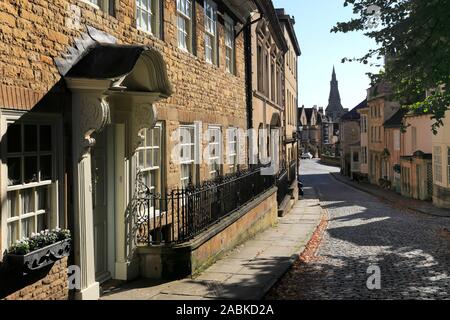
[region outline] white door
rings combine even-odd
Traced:
[[[107,155],[106,130],[95,135],[96,145],[93,147],[91,155],[92,167],[92,181],[94,225],[94,240],[96,281],[101,283],[107,280],[111,277],[111,273],[108,270],[108,227],[107,206],[108,202],[107,177]]]

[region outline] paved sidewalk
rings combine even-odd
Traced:
[[[397,206],[403,207],[421,213],[435,216],[450,217],[450,210],[442,209],[436,207],[430,202],[412,199],[402,196],[392,191],[382,189],[377,186],[370,184],[362,182],[354,182],[349,178],[342,175],[338,173],[331,173],[331,175],[339,181],[343,182],[353,187],[363,191],[372,195],[383,199]]]
[[[236,248],[197,277],[165,283],[148,280],[138,280],[124,285],[101,297],[102,300],[192,300],[215,299],[261,300],[267,292],[292,265],[303,251],[320,222],[322,217],[322,209],[319,204],[319,200],[315,199],[314,190],[305,190],[305,199],[298,201],[290,213],[283,218],[279,218],[278,225],[259,234],[253,239]]]

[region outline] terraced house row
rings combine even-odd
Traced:
[[[342,169],[344,174],[358,179],[362,179],[386,189],[392,190],[403,196],[419,200],[432,201],[435,206],[446,209],[450,209],[450,140],[449,127],[450,111],[447,112],[442,125],[437,130],[437,134],[433,134],[431,128],[434,121],[431,114],[418,111],[410,111],[401,107],[399,103],[392,98],[391,86],[386,83],[380,83],[368,89],[367,99],[341,118],[341,141],[344,151]]]
[[[191,274],[240,242],[275,223],[279,211],[287,210],[296,193],[293,188],[297,170],[296,114],[298,77],[297,60],[301,53],[293,27],[295,20],[283,10],[276,10],[270,0],[59,0],[8,0],[0,2],[0,135],[1,141],[0,206],[0,299],[98,299],[102,283],[110,279],[131,280],[141,276],[152,278],[180,278]],[[276,170],[264,175],[266,167],[259,155],[264,152],[271,159],[278,159]]]

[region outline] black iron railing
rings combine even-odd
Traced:
[[[191,186],[185,189],[177,189],[161,194],[153,194],[143,182],[142,175],[138,174],[136,185],[135,195],[133,199],[132,210],[133,227],[132,231],[135,235],[135,244],[140,245],[158,245],[184,242],[193,238],[224,218],[228,216],[273,186],[275,182],[274,176],[261,174],[261,168],[257,168],[206,182],[198,186]]]
[[[277,194],[277,201],[279,205],[281,204],[284,199],[291,191],[291,187],[294,182],[296,179],[296,173],[297,175],[296,167],[297,163],[293,160],[287,169],[282,170],[278,176],[276,184],[278,189]]]
[[[292,184],[295,180],[296,182],[297,176],[297,161],[292,161],[289,167],[289,182]]]

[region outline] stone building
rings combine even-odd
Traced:
[[[361,132],[360,143],[361,148],[360,153],[360,170],[359,172],[360,176],[359,178],[363,180],[368,180],[368,142],[368,124],[369,108],[367,103],[364,107],[359,109],[358,112],[360,115],[360,128]]]
[[[403,127],[403,119],[408,110],[402,108],[397,111],[393,116],[384,123],[385,140],[386,158],[386,179],[391,187],[391,189],[397,192],[397,193],[401,193],[401,163],[400,159],[402,154],[401,149],[402,144],[401,139]]]
[[[387,157],[384,128],[383,124],[397,112],[400,107],[398,103],[390,100],[391,90],[389,85],[385,83],[381,83],[369,88],[367,97],[368,101],[368,155],[369,181],[374,184],[381,185],[387,175]]]
[[[402,132],[401,143],[401,189],[402,195],[416,199],[423,200],[431,200],[433,192],[432,148],[432,133],[431,129],[432,121],[430,114],[418,114],[410,112],[404,115],[403,122],[404,132]]]
[[[443,119],[444,125],[438,129],[438,133],[432,137],[433,157],[433,171],[434,175],[433,188],[433,203],[438,207],[450,209],[450,109],[445,113],[445,118]]]
[[[341,170],[342,174],[353,178],[355,174],[359,174],[360,170],[361,135],[360,118],[359,110],[367,107],[367,101],[366,99],[350,111],[341,116],[340,121],[340,140]]]
[[[320,109],[318,109],[316,105],[312,108],[306,108],[303,106],[299,110],[299,125],[300,147],[303,153],[309,152],[315,157],[320,157],[322,149],[322,123],[324,116]]]
[[[145,185],[146,195],[166,194],[176,188],[186,188],[248,168],[247,140],[240,130],[260,126],[283,130],[282,125],[284,106],[284,54],[289,50],[271,1],[259,1],[119,0],[115,1],[83,0],[42,1],[3,2],[0,6],[0,46],[1,54],[0,107],[1,159],[0,184],[1,211],[0,250],[4,252],[17,240],[44,229],[69,228],[72,232],[73,251],[69,259],[62,259],[38,279],[20,278],[21,288],[3,287],[2,296],[31,299],[68,297],[67,274],[61,271],[69,264],[77,267],[79,281],[72,292],[75,299],[98,299],[101,283],[109,279],[130,280],[140,275],[161,276],[178,272],[181,267],[198,268],[188,260],[166,261],[167,257],[150,246],[141,251],[136,249],[136,233],[142,231],[147,244],[182,236],[182,230],[174,233],[174,229],[187,225],[173,213],[175,205],[146,203],[146,215],[134,206],[140,186]],[[252,219],[238,209],[234,227],[249,236],[273,223],[276,215],[276,190],[269,182],[253,201]],[[198,248],[196,264],[237,243],[238,235],[230,233],[223,244],[213,236],[212,243],[196,243],[188,248]],[[253,11],[261,12],[270,19],[250,26]],[[246,49],[251,45],[258,63],[252,79],[250,53]],[[179,197],[179,204],[187,209],[189,198]],[[146,222],[136,230],[135,222],[140,216]],[[254,82],[255,90],[246,90],[250,82]],[[56,277],[62,287],[55,290]],[[56,296],[56,290],[65,294]]]
[[[298,109],[298,65],[297,61],[301,54],[301,50],[299,44],[294,28],[295,23],[295,19],[287,14],[284,9],[276,9],[277,15],[282,27],[284,36],[286,40],[288,49],[285,55],[284,72],[284,91],[285,95],[284,102],[283,125],[285,130],[283,139],[284,141],[286,152],[285,158],[286,162],[289,166],[295,163],[297,168],[298,151],[297,136],[297,121],[298,117],[297,113]]]
[[[263,141],[260,149],[252,148],[250,152],[253,157],[257,158],[256,151],[261,154],[260,158],[275,159],[277,158],[275,172],[278,173],[281,167],[286,167],[286,155],[285,146],[282,142],[283,136],[283,117],[285,109],[285,55],[288,51],[287,40],[284,35],[284,29],[281,24],[271,1],[262,1],[261,10],[253,18],[256,22],[251,25],[251,51],[249,50],[251,65],[252,77],[251,83],[252,93],[250,97],[252,106],[250,119],[251,123],[251,127],[257,131],[258,137],[257,141]],[[296,65],[297,55],[294,62]]]

